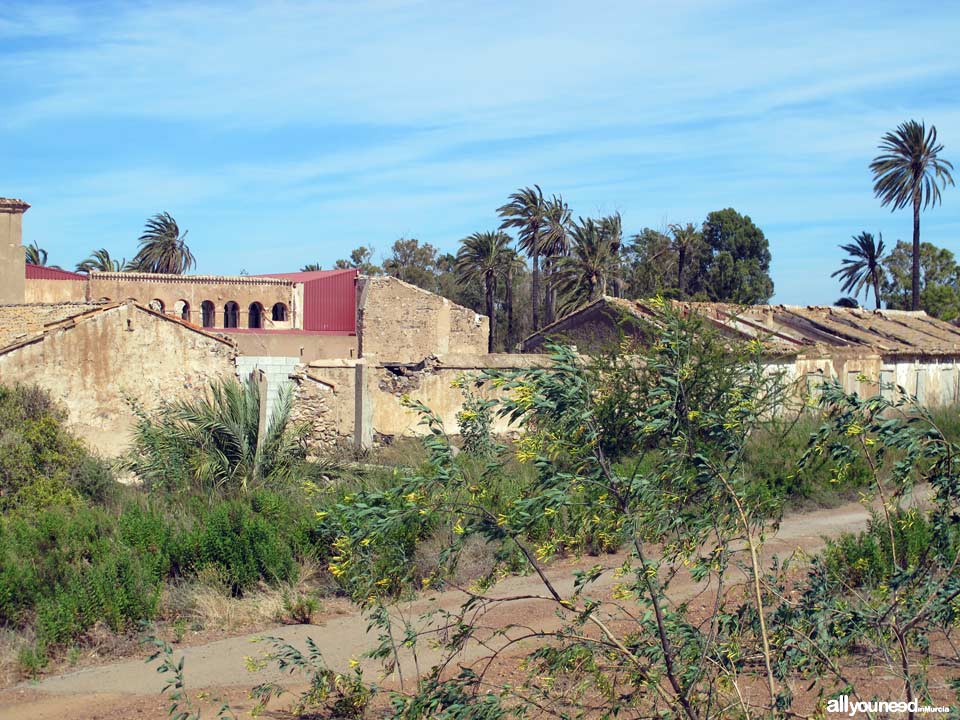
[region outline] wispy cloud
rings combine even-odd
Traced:
[[[811,291],[811,265],[823,265],[823,276],[838,262],[836,244],[863,227],[895,229],[909,221],[880,209],[871,196],[866,166],[881,132],[912,115],[936,122],[949,147],[960,147],[960,110],[948,88],[957,84],[960,67],[952,48],[960,23],[960,13],[940,6],[901,7],[893,3],[841,4],[566,2],[247,2],[238,3],[109,3],[86,7],[65,3],[14,3],[0,23],[0,88],[6,103],[0,123],[11,157],[0,166],[0,194],[28,195],[35,205],[27,226],[43,234],[49,250],[79,258],[107,235],[133,238],[145,215],[161,209],[177,210],[210,260],[200,259],[204,270],[283,269],[309,259],[328,263],[361,241],[385,246],[405,232],[450,249],[464,233],[494,223],[493,209],[516,186],[538,182],[550,192],[562,192],[581,215],[618,208],[631,230],[671,220],[699,220],[709,210],[731,205],[754,216],[771,238],[779,300],[832,301],[832,280]],[[950,200],[929,225],[932,240],[950,245],[959,213]]]

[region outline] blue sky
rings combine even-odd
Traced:
[[[326,267],[362,243],[383,255],[398,236],[411,236],[451,251],[467,233],[496,227],[495,208],[519,186],[539,183],[547,193],[561,193],[579,216],[621,211],[626,233],[676,222],[700,222],[709,211],[731,206],[753,218],[770,239],[777,303],[830,303],[841,293],[829,275],[841,262],[837,245],[861,230],[882,231],[888,243],[911,237],[910,213],[891,213],[874,199],[868,165],[883,132],[912,117],[935,124],[960,177],[960,7],[957,3],[815,2],[461,2],[457,1],[152,3],[148,2],[0,2],[0,196],[22,197],[33,206],[25,218],[25,239],[48,249],[52,262],[69,268],[95,248],[106,247],[116,256],[132,257],[145,218],[169,210],[187,230],[201,273],[277,272],[317,260]],[[923,215],[922,238],[960,253],[960,189],[949,188],[943,205]]]

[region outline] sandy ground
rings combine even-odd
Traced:
[[[114,720],[121,718],[165,718],[167,702],[159,694],[167,676],[159,674],[141,658],[92,667],[0,691],[0,719],[39,720],[66,718]],[[239,717],[248,717],[253,703],[248,697],[250,687],[265,681],[291,681],[274,668],[250,672],[245,658],[261,654],[267,647],[255,640],[262,635],[276,636],[302,648],[307,637],[314,638],[331,668],[345,670],[351,659],[357,659],[376,644],[376,634],[366,634],[367,621],[358,612],[321,619],[316,625],[282,625],[255,635],[230,638],[175,651],[176,657],[184,656],[187,685],[191,692],[202,691],[228,699]],[[870,515],[860,504],[852,503],[835,508],[793,515],[785,518],[775,536],[767,539],[764,555],[786,556],[798,549],[810,553],[822,546],[822,537],[862,529]],[[516,622],[546,630],[556,626],[555,604],[534,599],[506,604],[490,612],[483,622]],[[563,594],[572,591],[571,569],[590,567],[598,563],[611,567],[622,563],[623,555],[558,561],[550,566],[548,574]],[[413,619],[435,607],[455,611],[465,598],[458,590],[424,596],[404,606],[404,613]],[[490,593],[498,597],[528,594],[543,595],[543,587],[536,575],[507,578]],[[680,580],[670,588],[678,600],[693,594],[699,589],[688,581]],[[379,666],[364,660],[364,676],[379,681]],[[430,668],[437,658],[428,653],[420,657],[420,667]],[[462,659],[468,662],[479,658],[482,652],[475,648]],[[408,678],[415,674],[412,662],[400,666]],[[612,581],[609,572],[598,584],[598,592]],[[214,716],[208,709],[203,716]]]

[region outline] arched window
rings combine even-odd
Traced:
[[[248,328],[262,328],[263,306],[258,302],[254,302],[249,306],[248,313]]]
[[[188,301],[182,299],[175,302],[174,309],[175,313],[183,320],[190,321],[191,317],[190,312],[191,309]]]
[[[272,320],[282,322],[287,320],[287,308],[285,304],[278,302],[272,306]]]
[[[238,328],[239,310],[239,305],[233,301],[226,302],[224,309],[224,328]]]
[[[154,298],[156,299],[151,300],[149,304],[149,308],[154,311],[160,313],[165,313],[165,306],[162,300]]]
[[[213,302],[208,300],[201,303],[201,314],[202,326],[205,328],[212,328],[215,324],[215,307]]]

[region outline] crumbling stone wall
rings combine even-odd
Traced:
[[[314,455],[320,454],[335,447],[342,437],[339,426],[336,408],[339,398],[332,385],[312,377],[307,371],[307,366],[300,366],[290,378],[293,382],[291,420],[294,424],[304,422],[309,426],[308,445],[310,453]]]
[[[362,277],[358,284],[358,331],[361,357],[376,357],[380,362],[393,363],[419,362],[429,355],[460,354],[482,354],[486,352],[489,319],[447,299],[391,277]]]

